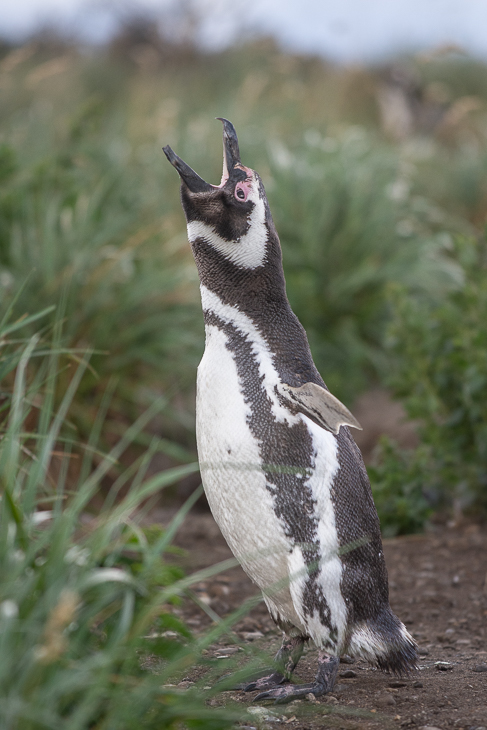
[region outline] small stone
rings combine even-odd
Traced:
[[[442,730],[436,726],[422,726],[418,729],[421,730]]]
[[[254,631],[252,632],[242,632],[242,636],[245,640],[250,641],[255,641],[253,640],[264,638],[264,636],[262,632],[258,631]]]
[[[342,672],[341,671],[339,676],[343,678],[349,679],[350,678],[355,678],[357,677],[357,673],[355,671],[351,670],[346,670]]]
[[[483,672],[487,672],[487,664],[483,663],[481,664],[479,664],[474,667],[473,666],[473,671],[476,672],[480,673]]]
[[[337,705],[339,701],[338,700],[336,697],[332,696],[328,696],[325,700],[327,704]]]
[[[352,657],[348,655],[343,655],[345,656],[340,657],[340,663],[347,664],[353,664],[355,661],[356,660]]]
[[[419,656],[425,656],[429,655],[429,650],[425,647],[420,647],[419,646],[418,651]]]
[[[221,655],[231,655],[238,652],[239,651],[239,647],[233,646],[229,646],[231,647],[226,647],[219,649],[220,656]]]
[[[396,705],[395,700],[391,693],[386,693],[382,695],[381,695],[377,698],[376,703],[381,706],[392,706]]]
[[[442,671],[446,671],[453,670],[453,664],[449,663],[450,662],[437,661],[434,666],[437,670]]]
[[[305,697],[308,701],[313,703],[317,702],[316,696],[311,692],[307,694],[306,693]]]
[[[391,682],[390,682],[388,686],[391,688],[401,688],[407,686],[407,683],[402,681],[398,681],[396,680]]]
[[[414,687],[412,688],[423,688],[423,683],[419,681],[415,681],[412,686]]]

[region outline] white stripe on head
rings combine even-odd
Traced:
[[[260,196],[258,190],[252,190],[247,199],[253,202],[254,206],[249,217],[249,227],[247,233],[234,241],[228,241],[224,239],[216,232],[212,226],[200,221],[189,222],[187,226],[188,238],[191,243],[200,238],[213,247],[230,261],[240,267],[250,269],[257,268],[265,263],[266,255],[268,230],[265,221],[266,214],[264,202]]]

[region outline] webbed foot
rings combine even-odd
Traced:
[[[273,672],[272,674],[261,677],[258,679],[245,685],[241,685],[240,687],[243,691],[248,692],[258,690],[263,690],[275,688],[290,681],[281,672]]]
[[[340,660],[336,657],[332,657],[320,652],[318,663],[319,667],[315,682],[310,684],[298,685],[289,684],[285,686],[279,686],[260,693],[254,698],[254,702],[273,699],[276,704],[284,704],[294,700],[304,698],[307,694],[312,693],[316,698],[332,691],[335,682]]]

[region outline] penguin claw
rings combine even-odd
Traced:
[[[316,697],[323,695],[327,691],[324,684],[314,683],[316,684],[302,685],[290,685],[278,687],[258,694],[253,700],[253,702],[275,699],[274,704],[285,704],[297,699],[303,699],[307,694],[312,693]]]

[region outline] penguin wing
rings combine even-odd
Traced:
[[[351,413],[337,398],[324,388],[312,382],[308,382],[299,387],[293,387],[281,382],[277,387],[278,394],[292,407],[294,411],[301,412],[327,431],[338,434],[341,426],[345,425],[362,430],[361,426]]]

